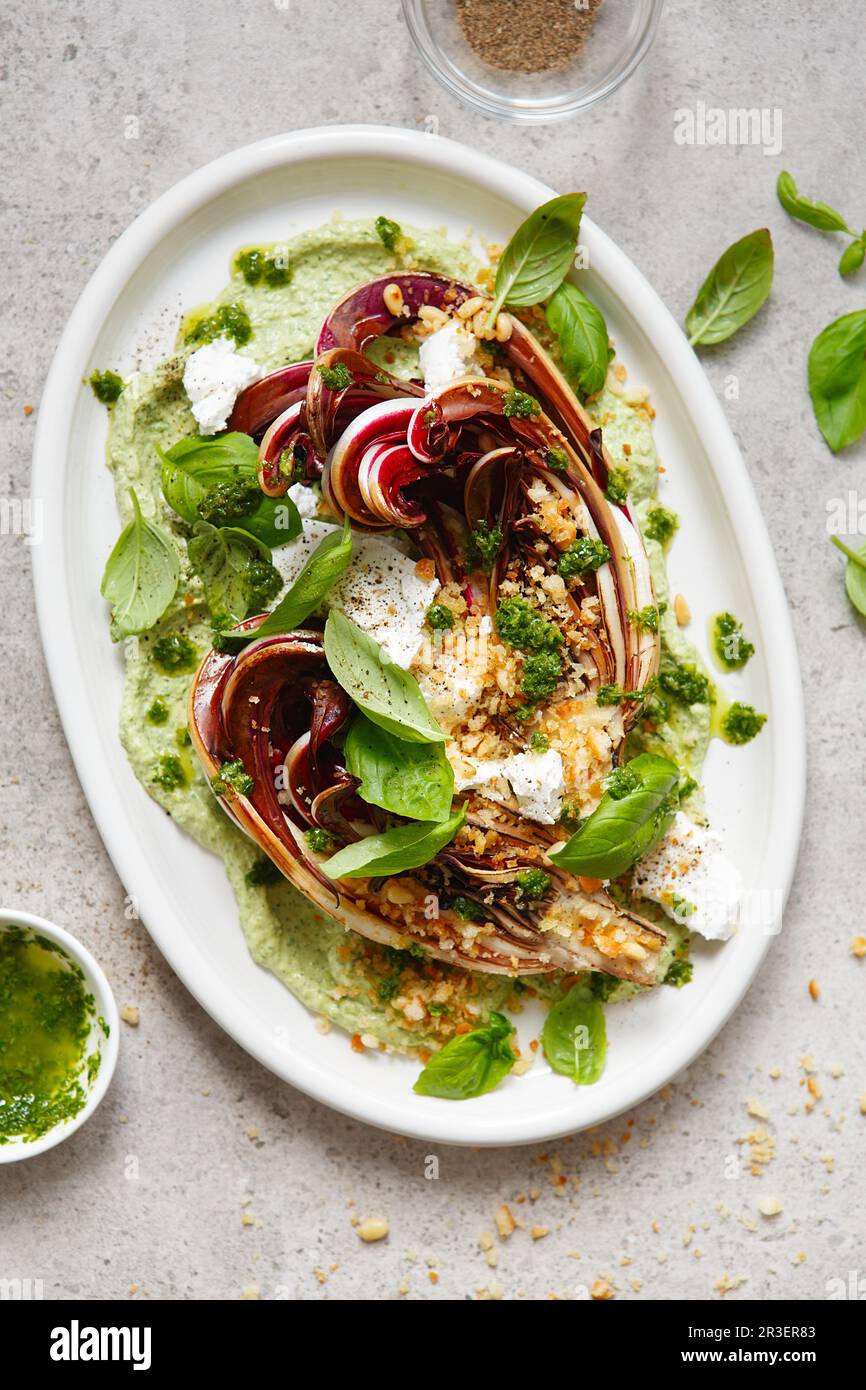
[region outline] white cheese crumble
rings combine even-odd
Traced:
[[[255,361],[236,352],[233,340],[222,336],[204,345],[191,354],[186,363],[183,376],[183,385],[191,404],[192,411],[202,435],[210,435],[224,429],[237,397],[241,391],[262,375],[262,370]]]
[[[407,669],[421,646],[426,613],[440,587],[438,578],[425,579],[418,574],[416,561],[382,538],[355,534],[352,561],[346,573],[331,590],[326,600],[329,605],[338,608],[382,646],[391,660]]]
[[[440,390],[453,381],[468,375],[486,375],[475,355],[478,344],[476,338],[456,318],[451,320],[422,341],[419,350],[419,359],[425,382],[425,389],[429,395]]]
[[[477,639],[461,637],[454,641],[450,632],[435,634],[430,653],[424,652],[426,669],[416,672],[419,685],[431,711],[438,722],[447,729],[464,719],[480,700],[486,684],[489,659],[489,638],[492,631],[492,619],[484,614],[479,621]]]
[[[318,487],[299,482],[297,482],[288,489],[287,495],[295,504],[302,518],[317,518],[319,507],[321,499],[321,493]]]
[[[670,829],[658,846],[635,867],[632,881],[633,889],[637,894],[660,904],[668,916],[710,940],[727,940],[734,932],[742,890],[742,882],[739,870],[724,853],[720,837],[714,832],[697,826],[683,812],[678,812]]]
[[[392,661],[407,669],[421,646],[426,613],[440,586],[438,578],[424,579],[416,572],[417,561],[406,555],[391,541],[379,537],[363,536],[356,532],[353,536],[353,556],[349,568],[326,596],[325,605],[339,609],[381,645]],[[288,544],[273,550],[273,562],[287,586],[293,583],[321,541],[334,530],[335,525],[305,514],[303,534]]]
[[[521,815],[542,824],[554,824],[559,818],[564,790],[563,764],[560,753],[553,748],[543,753],[519,753],[503,759],[480,760],[476,763],[474,776],[457,782],[457,791],[474,789],[487,799],[499,802],[511,800],[512,793],[517,802]]]
[[[419,686],[435,719],[446,726],[452,726],[464,718],[480,699],[484,688],[484,672],[474,672],[467,666],[464,653],[451,651],[444,647],[435,651],[433,670],[417,674]]]
[[[316,520],[305,520],[302,534],[287,544],[273,550],[272,561],[287,585],[292,584],[320,542],[335,529],[334,524]]]

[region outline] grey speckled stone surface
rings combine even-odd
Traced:
[[[669,0],[655,46],[640,72],[615,96],[573,123],[528,131],[477,119],[442,93],[416,59],[395,2],[160,0],[130,6],[90,0],[71,8],[42,1],[2,9],[2,324],[0,497],[26,496],[32,435],[42,384],[65,317],[111,242],[149,201],[189,171],[226,150],[279,130],[348,120],[420,126],[434,112],[442,132],[531,169],[554,186],[588,186],[594,217],[638,263],[679,318],[719,250],[751,227],[770,223],[779,263],[772,300],[756,323],[704,360],[717,391],[730,371],[741,380],[740,399],[725,403],[768,521],[795,621],[808,699],[810,774],[808,822],[785,929],[741,1009],[705,1055],[670,1090],[594,1135],[559,1144],[559,1158],[535,1150],[439,1152],[439,1181],[425,1180],[425,1147],[352,1124],[282,1085],[236,1047],[197,1007],[138,926],[123,921],[123,892],[92,824],[58,724],[35,629],[28,548],[9,534],[0,537],[0,592],[5,620],[0,698],[0,876],[2,900],[63,922],[100,955],[120,1001],[140,1006],[141,1026],[125,1029],[116,1079],[97,1117],[65,1145],[30,1163],[0,1169],[0,1276],[43,1278],[46,1296],[232,1298],[252,1284],[267,1298],[462,1298],[490,1285],[511,1297],[571,1296],[606,1272],[620,1297],[713,1298],[721,1274],[749,1278],[731,1298],[825,1298],[827,1280],[866,1270],[863,1234],[866,963],[849,954],[849,939],[862,930],[863,718],[866,636],[845,598],[838,559],[826,542],[826,502],[863,485],[866,447],[833,459],[816,434],[804,382],[807,346],[820,326],[866,300],[864,275],[847,284],[836,275],[837,244],[785,218],[772,193],[778,169],[790,166],[804,190],[866,220],[866,161],[861,114],[866,37],[858,0],[817,7],[806,0]],[[782,108],[785,146],[777,158],[755,147],[683,148],[673,141],[674,111],[696,104]],[[525,1229],[494,1245],[499,1265],[491,1269],[478,1243],[504,1199],[525,1224],[551,1228],[535,1243]],[[740,1139],[764,1124],[776,1151],[763,1176],[730,1177]],[[353,1215],[386,1215],[390,1239],[365,1247],[351,1225]],[[801,1055],[812,1054],[823,1095],[806,1114]],[[762,1219],[757,1201],[776,1194],[783,1214]],[[140,139],[124,139],[126,115],[140,116]],[[767,1107],[767,1122],[746,1114],[748,1096]],[[817,1004],[806,993],[810,975],[822,986]],[[244,1197],[256,1222],[241,1227]]]

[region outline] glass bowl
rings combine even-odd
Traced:
[[[532,72],[496,67],[471,46],[458,18],[458,0],[402,0],[405,20],[423,61],[442,85],[468,105],[481,112],[524,123],[541,123],[565,118],[611,94],[634,72],[648,51],[655,34],[664,0],[600,0],[581,49],[563,65]],[[507,39],[511,51],[520,50],[520,23],[537,26],[539,13],[532,0],[469,0],[483,16],[486,3],[493,19],[514,8]],[[573,0],[578,14],[587,9],[587,0]],[[495,51],[496,39],[491,37],[491,49]]]

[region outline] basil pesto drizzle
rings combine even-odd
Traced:
[[[11,925],[0,932],[0,1145],[19,1139],[32,1142],[79,1113],[87,1099],[86,1084],[98,1062],[98,1053],[84,1060],[95,1001],[86,991],[82,971],[52,942]]]

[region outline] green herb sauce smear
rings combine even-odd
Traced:
[[[720,671],[732,671],[741,669],[755,653],[755,645],[746,637],[742,625],[732,613],[725,611],[714,614],[711,618],[709,625],[709,641],[714,662]]]
[[[98,1051],[84,1059],[94,1010],[94,998],[87,993],[82,972],[60,949],[44,938],[31,936],[16,926],[0,931],[0,1145],[16,1139],[34,1141],[79,1113],[87,1101],[86,1086],[100,1058]]]

